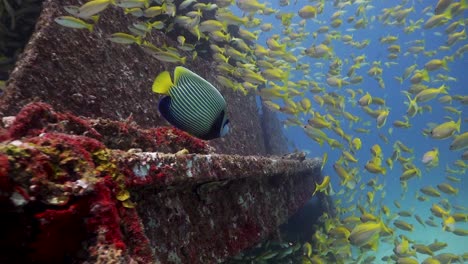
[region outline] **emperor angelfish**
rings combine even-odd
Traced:
[[[152,87],[153,92],[167,95],[160,100],[158,108],[163,117],[171,124],[176,127],[187,132],[192,135],[201,139],[208,140],[224,136],[229,132],[229,120],[226,114],[226,103],[223,97],[215,87],[203,78],[184,67],[178,66],[174,72],[174,84],[168,71],[164,71],[157,76]]]

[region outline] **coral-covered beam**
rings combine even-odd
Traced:
[[[122,155],[119,157],[124,157],[123,163],[131,168],[130,178],[127,178],[127,186],[137,186],[142,185],[146,187],[149,185],[166,186],[182,184],[188,182],[195,184],[199,183],[232,180],[239,180],[243,178],[249,178],[253,179],[257,178],[279,176],[286,178],[306,172],[310,172],[317,168],[321,160],[315,159],[295,160],[282,157],[244,156],[234,155],[212,154],[207,155],[191,154],[181,155],[173,154],[141,152],[128,155]]]
[[[58,262],[66,259],[104,261],[133,259],[140,263],[217,263],[253,245],[270,234],[310,198],[316,180],[319,176],[320,160],[298,160],[275,157],[193,154],[184,155],[114,150],[107,149],[95,139],[57,133],[46,133],[37,137],[0,143],[0,173],[2,213],[9,229],[2,241],[8,241],[4,248],[25,250],[22,259],[39,263]],[[2,253],[3,261],[17,258],[14,250]]]
[[[297,160],[278,157],[242,156],[232,155],[182,155],[155,153],[134,153],[120,156],[120,165],[127,170],[127,186],[130,191],[132,202],[136,204],[136,209],[145,228],[145,232],[155,253],[156,260],[165,263],[217,263],[229,256],[233,256],[271,234],[311,197],[315,182],[320,180],[320,160],[315,159]]]
[[[4,128],[0,128],[0,211],[3,227],[0,237],[0,263],[45,263],[81,262],[104,263],[218,263],[255,244],[272,233],[310,199],[315,183],[320,180],[320,159],[306,159],[302,156],[267,157],[211,154],[213,149],[207,142],[196,139],[177,129],[166,127],[143,129],[128,121],[90,120],[55,111],[47,104],[35,103],[27,106],[14,117],[3,117]]]

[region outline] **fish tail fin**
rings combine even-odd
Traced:
[[[449,215],[442,215],[442,219],[443,221],[442,225],[443,231],[448,231],[446,230],[450,231],[450,229],[451,229],[449,225],[445,223],[449,217],[447,216]]]
[[[197,37],[198,40],[200,40],[201,36],[201,34],[199,29],[199,25],[197,24],[193,29],[193,31]]]
[[[159,94],[163,94],[168,95],[170,89],[173,85],[170,75],[171,74],[167,71],[163,71],[165,72],[160,73],[155,79],[153,83],[152,90],[154,92]]]
[[[135,38],[135,43],[140,46],[142,44],[142,40],[143,41],[141,36],[139,36]]]
[[[335,193],[333,189],[331,184],[329,184],[329,186],[324,190],[326,191],[324,191],[327,196],[332,195],[336,194]]]
[[[447,65],[447,61],[449,60],[449,57],[445,57],[442,61],[442,68],[448,71],[449,71],[449,69]]]
[[[316,140],[322,148],[323,145],[324,143],[324,140],[320,139],[318,140]]]
[[[461,123],[461,116],[459,116],[459,118],[456,124],[456,131],[460,133]]]
[[[93,32],[94,26],[94,24],[89,24],[85,27],[91,32]]]
[[[282,52],[286,52],[287,44],[285,43],[282,45],[280,45],[280,49]]]
[[[180,60],[182,64],[185,64],[186,62],[187,57],[182,57]]]
[[[91,16],[91,18],[95,25],[99,20],[100,15],[98,13],[97,15]]]
[[[419,106],[417,104],[416,99],[412,99],[410,95],[412,95],[408,92],[404,91],[403,92],[407,97],[409,101],[408,104],[408,109],[409,109],[413,107],[415,109],[415,113],[416,115],[419,111]],[[405,103],[406,105],[406,102]]]
[[[346,178],[340,181],[340,186],[346,186],[348,183],[350,179],[348,178]]]
[[[288,69],[287,72],[285,72],[283,76],[282,81],[284,84],[288,84],[289,77],[290,75],[290,71],[292,70]]]
[[[443,16],[449,20],[451,20],[453,15],[452,12],[452,8],[445,8],[447,9],[443,12]]]
[[[454,55],[450,55],[452,56],[445,56],[444,59],[445,61],[452,62],[454,61]]]
[[[403,79],[402,77],[396,77],[394,78],[400,82],[400,84],[402,84],[404,80]]]
[[[426,82],[430,82],[430,78],[429,73],[425,68],[423,71],[422,69],[422,80]]]
[[[313,197],[315,194],[319,189],[319,184],[317,183],[315,183],[315,189],[312,195]]]
[[[377,251],[378,249],[379,244],[379,240],[378,239],[374,239],[374,241],[373,241],[369,244],[371,248],[373,251]]]
[[[224,32],[228,32],[228,25],[227,21],[223,21],[222,23],[221,21],[222,26],[222,30],[224,30]]]
[[[468,1],[466,0],[460,0],[460,9],[468,9]]]
[[[449,87],[444,84],[441,86],[441,93],[444,94],[448,94]]]
[[[393,234],[393,230],[386,225],[382,220],[379,221],[381,222],[379,222],[383,231],[386,233]],[[379,218],[381,219],[383,218]]]

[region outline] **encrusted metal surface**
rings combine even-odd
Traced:
[[[127,180],[127,185],[144,227],[145,232],[155,252],[156,260],[165,263],[216,263],[234,255],[270,234],[309,199],[314,187],[314,182],[320,177],[320,159],[293,160],[276,157],[242,156],[234,155],[180,155],[155,153],[132,154],[119,163],[131,168],[133,173]]]
[[[311,197],[316,182],[320,181],[320,159],[305,159],[303,154],[265,157],[213,154],[208,142],[196,139],[177,129],[165,127],[143,129],[133,123],[81,118],[65,113],[55,112],[48,104],[34,103],[25,107],[15,116],[2,119],[5,127],[0,127],[0,212],[7,229],[0,236],[0,263],[16,261],[23,263],[62,263],[68,261],[98,263],[218,263],[257,243],[274,232]],[[178,154],[183,147],[190,154]],[[147,150],[165,151],[151,153]]]
[[[307,172],[311,173],[320,163],[320,159],[313,159],[297,160],[276,156],[262,157],[264,156],[249,156],[214,154],[204,155],[194,154],[178,155],[153,152],[153,153],[146,152],[144,153],[134,153],[125,161],[132,164],[135,175],[132,179],[132,185],[143,185],[147,186],[148,183],[167,186],[174,185],[179,185],[186,181],[193,183],[198,183],[214,181],[236,180],[244,178],[257,178],[279,176],[286,178],[302,173]],[[151,169],[159,169],[170,168],[163,181],[154,182],[152,178]]]

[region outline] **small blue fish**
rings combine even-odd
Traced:
[[[174,72],[174,84],[168,71],[164,71],[157,76],[152,87],[153,92],[167,95],[160,100],[159,105],[159,111],[166,120],[174,126],[189,133],[201,139],[208,140],[224,136],[229,132],[229,120],[226,114],[226,103],[223,97],[217,89],[211,84],[193,72],[181,66],[177,66]]]

